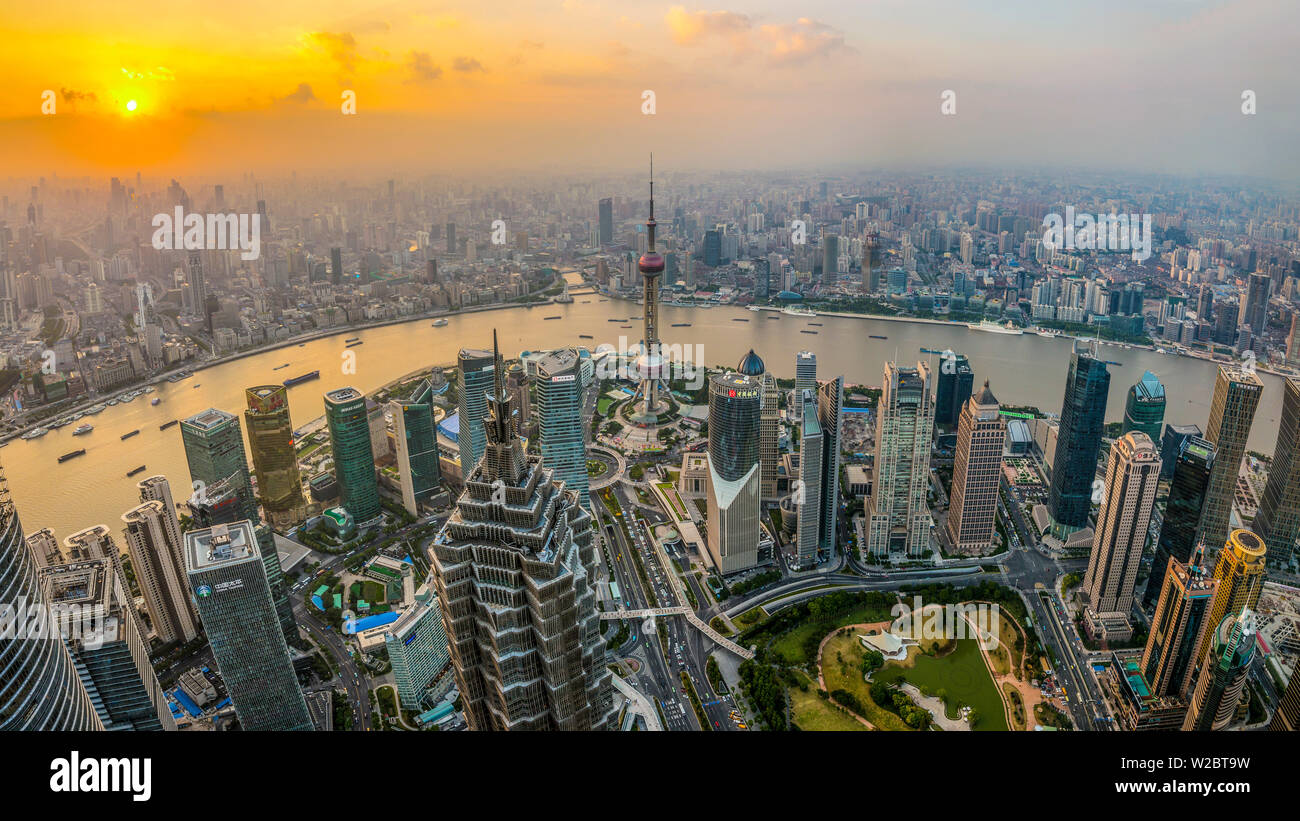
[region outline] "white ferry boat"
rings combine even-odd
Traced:
[[[806,317],[814,317],[817,315],[815,311],[807,308],[801,308],[792,306],[788,306],[782,309],[782,313],[786,315]]]
[[[1012,335],[1023,335],[1023,330],[1019,328],[1015,327],[1013,323],[1009,321],[1004,325],[988,320],[984,320],[979,323],[968,323],[968,328],[973,330]]]
[[[432,324],[433,327],[442,327],[447,326],[448,322],[445,318],[436,319]]]
[[[38,438],[49,432],[49,429],[45,427],[38,427],[22,435],[20,439],[28,440]]]
[[[74,429],[73,434],[75,436],[85,435],[93,431],[93,426],[89,424],[83,424]]]

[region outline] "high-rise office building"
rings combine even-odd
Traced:
[[[1196,436],[1184,438],[1175,458],[1176,462],[1158,537],[1152,569],[1143,599],[1143,606],[1149,610],[1163,590],[1163,577],[1170,559],[1185,563],[1190,561],[1196,545],[1196,533],[1216,453],[1213,444]]]
[[[833,285],[837,282],[838,262],[840,251],[840,237],[835,234],[827,234],[823,238],[822,283],[827,286]]]
[[[1300,365],[1300,310],[1292,311],[1289,332],[1287,336],[1286,349],[1286,363],[1292,366]]]
[[[956,354],[955,358],[943,360],[937,380],[935,407],[935,423],[948,426],[957,425],[961,414],[973,392],[974,374],[966,356]]]
[[[233,491],[238,500],[236,509],[225,509],[223,522],[245,519],[253,523],[279,619],[287,640],[295,644],[298,640],[297,628],[272,530],[261,523],[239,419],[236,415],[212,408],[181,421],[180,427],[184,448],[197,502],[202,506],[215,499],[220,485]]]
[[[578,352],[572,348],[562,348],[544,356],[536,364],[536,395],[539,432],[539,448],[543,463],[554,471],[555,478],[564,482],[567,488],[578,491],[582,499],[587,499],[588,485],[585,444],[585,427],[582,422],[582,395]]]
[[[184,550],[188,581],[217,664],[243,731],[314,729],[295,674],[283,632],[279,627],[275,605],[252,522],[244,521],[186,532]]]
[[[380,502],[370,432],[368,412],[364,395],[354,388],[346,387],[326,393],[324,397],[326,422],[328,426],[334,462],[334,473],[339,486],[340,504],[358,524],[376,520],[381,516],[382,510]]]
[[[893,362],[886,362],[884,372],[883,388],[877,409],[873,490],[866,512],[869,524],[867,549],[872,556],[883,557],[900,552],[910,558],[919,558],[931,549],[931,519],[927,502],[929,483],[929,460],[934,421],[930,369],[923,361],[914,368],[902,367]]]
[[[1300,669],[1292,673],[1269,727],[1270,731],[1295,731],[1300,730]]]
[[[981,391],[967,400],[959,416],[950,503],[946,529],[947,540],[955,552],[966,555],[984,555],[992,552],[1002,468],[1002,456],[1007,425],[1000,413],[1000,407],[986,380]]]
[[[331,256],[331,266],[330,271],[331,283],[334,285],[340,285],[342,278],[342,269],[341,248],[337,247],[332,247],[330,252]]]
[[[841,459],[840,450],[843,416],[843,376],[838,376],[821,384],[817,392],[818,420],[822,430],[823,440],[821,495],[822,510],[819,525],[819,547],[829,555],[835,547],[839,524],[840,483],[839,485]]]
[[[1202,431],[1198,425],[1182,425],[1167,423],[1160,441],[1160,447],[1162,462],[1162,479],[1171,479],[1184,441],[1189,437],[1202,438]]]
[[[1189,562],[1169,558],[1161,575],[1161,586],[1140,666],[1152,695],[1185,699],[1190,693],[1197,662],[1207,633],[1207,619],[1218,584],[1202,563],[1204,551],[1198,551]]]
[[[104,729],[94,705],[80,679],[77,668],[61,637],[47,633],[41,636],[16,635],[11,631],[23,629],[15,624],[0,632],[0,731],[87,731]],[[47,606],[37,578],[34,558],[27,545],[18,515],[10,498],[4,478],[0,474],[0,607],[11,613],[26,612]]]
[[[257,481],[257,493],[268,522],[278,530],[286,530],[302,523],[306,515],[306,505],[296,453],[293,426],[290,418],[286,388],[279,384],[250,387],[245,391],[247,407],[244,413],[254,471]]]
[[[737,373],[760,382],[762,394],[762,404],[760,410],[759,446],[760,468],[760,497],[764,502],[778,499],[779,421],[780,415],[778,386],[775,377],[765,371],[765,363],[751,348],[737,365]]]
[[[1262,338],[1267,328],[1267,310],[1271,292],[1272,281],[1268,275],[1263,273],[1255,273],[1250,275],[1248,286],[1247,297],[1243,313],[1240,319],[1242,323],[1250,326],[1255,334]]]
[[[810,351],[802,351],[796,354],[795,371],[795,393],[797,398],[804,390],[817,390],[817,359],[816,354]]]
[[[1076,341],[1067,375],[1056,449],[1053,461],[1047,506],[1057,535],[1064,536],[1087,526],[1099,451],[1104,428],[1107,397],[1110,379],[1105,363],[1097,357],[1095,347],[1089,352]]]
[[[456,224],[449,221],[446,225],[446,249],[449,254],[456,254],[459,250],[457,242],[456,229]]]
[[[483,453],[485,437],[483,420],[487,412],[487,397],[492,389],[496,366],[493,352],[475,349],[461,349],[458,355],[459,434],[458,438],[462,476],[468,475],[477,464]]]
[[[1136,431],[1124,435],[1112,444],[1106,470],[1104,493],[1098,514],[1090,558],[1082,589],[1086,599],[1085,626],[1094,639],[1125,641],[1131,636],[1130,612],[1133,602],[1136,577],[1146,543],[1159,479],[1160,459],[1154,444],[1146,434]]]
[[[191,315],[204,320],[204,325],[211,333],[210,320],[206,312],[207,294],[201,252],[197,250],[192,250],[188,252],[187,265],[187,293],[191,310]]]
[[[601,247],[612,245],[613,241],[613,198],[601,198],[598,203],[598,222],[599,230],[598,242]]]
[[[1252,528],[1269,547],[1268,554],[1269,563],[1277,567],[1290,569],[1296,553],[1296,543],[1300,536],[1300,380],[1289,378],[1285,380],[1281,420],[1267,483]]]
[[[174,511],[161,498],[146,498],[145,490],[171,497],[163,477],[157,476],[140,483],[143,503],[123,514],[124,536],[134,575],[145,602],[153,630],[162,643],[187,643],[198,635],[198,625],[186,587],[179,525]]]
[[[59,560],[38,569],[44,601],[61,609],[60,625],[69,654],[106,730],[176,730],[175,721],[151,663],[145,634],[136,612],[121,566],[118,550],[107,527],[98,525],[71,535],[65,541],[67,548]],[[85,619],[77,616],[93,610],[96,614]]]
[[[416,593],[416,601],[393,622],[385,636],[385,643],[400,701],[405,709],[413,709],[424,704],[430,686],[442,675],[450,661],[447,637],[440,606],[430,586]]]
[[[1230,724],[1241,700],[1256,647],[1257,627],[1253,611],[1246,608],[1228,614],[1213,627],[1205,642],[1205,660],[1200,669],[1182,730],[1187,731],[1220,731]]]
[[[394,422],[395,455],[404,508],[413,516],[421,516],[421,505],[429,501],[437,492],[441,484],[441,473],[432,400],[433,391],[429,380],[422,380],[404,401],[393,400],[388,403]]]
[[[1127,395],[1122,433],[1126,433],[1136,430],[1147,434],[1153,442],[1160,442],[1166,406],[1165,390],[1157,376],[1150,371],[1146,371],[1140,381],[1131,387]]]
[[[1197,534],[1211,549],[1223,544],[1228,537],[1231,512],[1235,496],[1238,477],[1252,422],[1263,391],[1263,384],[1254,372],[1228,366],[1220,365],[1213,394],[1210,415],[1204,438],[1215,445],[1217,452]]]
[[[1209,624],[1216,625],[1227,616],[1245,609],[1256,610],[1262,592],[1266,570],[1266,545],[1254,532],[1244,529],[1238,529],[1231,532],[1214,565],[1213,576],[1218,586],[1208,619]]]
[[[511,401],[498,374],[488,404],[490,414],[483,457],[465,477],[465,488],[446,524],[432,545],[433,577],[464,712],[471,730],[605,730],[616,715],[595,598],[596,557],[591,516],[577,492],[562,486],[540,459],[527,457],[517,430]]]
[[[800,410],[798,416],[800,423],[800,480],[795,496],[797,512],[796,566],[802,570],[816,566],[820,535],[819,528],[823,510],[822,504],[823,478],[824,434],[818,418],[816,395],[811,389],[798,392]]]
[[[711,376],[709,384],[708,477],[707,496],[707,548],[717,570],[724,575],[758,566],[764,559],[760,554],[760,482],[759,435],[763,387],[760,379],[733,372]]]

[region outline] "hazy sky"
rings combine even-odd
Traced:
[[[1023,164],[1300,178],[1300,4],[1293,0],[1104,0],[1080,3],[943,0],[743,2],[709,5],[604,0],[368,3],[333,0],[225,0],[221,2],[75,2],[4,3],[0,57],[0,175],[256,172],[353,173],[631,167],[653,149],[662,164],[678,168],[783,168],[830,163]],[[956,91],[956,115],[939,113],[943,90]],[[1257,93],[1257,114],[1240,112],[1245,88]],[[340,113],[343,91],[355,91],[357,114]],[[642,91],[655,91],[656,114],[642,114]],[[57,114],[41,114],[44,90],[54,91]]]

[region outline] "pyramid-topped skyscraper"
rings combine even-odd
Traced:
[[[494,339],[495,381],[484,423],[486,441],[483,455],[465,478],[465,488],[449,520],[433,543],[433,573],[455,674],[470,727],[476,730],[604,730],[614,718],[610,674],[605,665],[605,643],[601,635],[594,588],[596,561],[592,520],[579,493],[566,487],[537,456],[529,457],[518,433],[518,418],[504,386]]]

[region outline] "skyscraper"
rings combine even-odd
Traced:
[[[819,525],[819,547],[828,553],[835,548],[838,529],[839,499],[840,439],[842,431],[843,401],[843,376],[838,376],[821,384],[817,392],[817,412],[823,438],[821,493],[822,510]]]
[[[759,446],[760,468],[760,498],[765,501],[778,499],[779,421],[780,417],[778,385],[774,377],[766,371],[764,362],[751,348],[737,366],[737,372],[760,382],[762,393],[762,404],[760,410]]]
[[[424,379],[404,401],[393,400],[388,403],[394,422],[395,453],[404,508],[413,516],[420,516],[420,505],[428,501],[437,491],[441,483],[441,473],[432,401],[432,385]]]
[[[957,429],[957,440],[947,524],[947,539],[957,553],[968,555],[984,555],[992,551],[1002,471],[1002,455],[1007,425],[999,413],[1000,407],[986,380],[981,391],[967,400],[960,414]]]
[[[1249,278],[1247,298],[1243,314],[1240,318],[1243,324],[1249,325],[1257,336],[1262,338],[1267,328],[1267,310],[1271,292],[1272,281],[1268,275],[1263,273],[1252,273]]]
[[[268,520],[275,529],[286,530],[302,523],[306,515],[306,503],[304,498],[287,398],[287,389],[280,385],[265,385],[245,389],[247,408],[244,413],[259,499]]]
[[[1190,562],[1196,543],[1196,533],[1216,453],[1213,445],[1198,437],[1190,436],[1184,439],[1175,458],[1176,462],[1157,543],[1151,572],[1144,595],[1143,606],[1148,609],[1155,603],[1164,586],[1163,578],[1170,559],[1185,563]]]
[[[823,238],[822,283],[829,287],[837,282],[838,260],[840,252],[840,237],[835,234],[827,234]]]
[[[967,358],[961,354],[951,359],[945,359],[941,364],[937,382],[935,406],[935,424],[954,426],[958,424],[960,416],[973,391],[974,375]]]
[[[332,285],[340,285],[342,277],[342,271],[341,248],[337,247],[332,247],[330,252],[331,256],[331,267],[330,271],[331,281]]]
[[[488,405],[490,414],[483,457],[465,477],[465,490],[432,547],[433,576],[464,712],[471,730],[604,730],[616,715],[595,599],[596,558],[591,517],[577,492],[563,487],[540,459],[527,457],[517,430],[511,402],[498,374]]]
[[[582,394],[578,370],[580,360],[574,348],[562,348],[543,357],[536,364],[536,391],[540,449],[543,463],[554,471],[555,478],[564,482],[567,488],[578,491],[582,499],[587,499],[588,485],[585,445],[585,429],[581,417]]]
[[[795,495],[797,510],[796,566],[801,569],[811,568],[817,564],[817,557],[820,540],[820,524],[822,516],[824,433],[818,418],[816,395],[814,391],[806,389],[798,393],[800,408],[799,416],[800,424],[800,479]]]
[[[1164,387],[1156,375],[1147,370],[1141,380],[1130,388],[1126,402],[1122,433],[1126,433],[1137,430],[1147,434],[1153,442],[1160,442],[1166,405],[1166,401]]]
[[[60,637],[47,633],[40,637],[13,634],[22,627],[16,622],[0,626],[0,703],[0,731],[81,731],[102,730],[103,726],[80,678],[70,653]],[[10,498],[4,478],[0,474],[0,608],[13,608],[8,613],[29,613],[34,608],[44,608],[46,604],[16,510]]]
[[[491,351],[475,349],[461,349],[458,356],[459,432],[458,438],[462,476],[468,476],[483,454],[485,437],[483,420],[487,412],[487,397],[491,390],[495,376],[496,362]]]
[[[1270,731],[1295,731],[1300,730],[1300,671],[1293,671],[1269,727]]]
[[[1056,449],[1052,467],[1047,507],[1057,535],[1064,536],[1087,526],[1099,450],[1103,433],[1110,376],[1103,361],[1096,357],[1095,346],[1091,352],[1083,350],[1076,341],[1067,375]]]
[[[613,244],[613,198],[601,198],[598,204],[598,221],[599,229],[598,244],[603,247]]]
[[[1253,610],[1257,607],[1265,579],[1265,563],[1266,545],[1254,532],[1244,529],[1238,529],[1231,532],[1223,549],[1218,553],[1213,572],[1218,588],[1209,613],[1208,624],[1216,625],[1227,616],[1247,608]]]
[[[1254,614],[1248,607],[1228,614],[1214,627],[1203,643],[1206,647],[1206,658],[1200,670],[1183,727],[1184,731],[1216,731],[1225,728],[1232,720],[1244,691],[1256,644],[1257,629]]]
[[[1160,441],[1160,448],[1163,465],[1162,470],[1162,478],[1167,480],[1172,478],[1175,466],[1184,441],[1189,437],[1202,438],[1202,431],[1198,425],[1182,425],[1167,423]]]
[[[930,370],[923,361],[914,368],[901,367],[892,361],[885,364],[883,388],[877,409],[873,493],[866,510],[869,523],[867,550],[874,556],[882,558],[902,552],[907,558],[919,558],[930,549],[932,525],[927,502],[929,482],[929,460],[934,421]]]
[[[197,250],[192,250],[188,252],[187,265],[187,282],[189,302],[192,315],[203,320],[205,328],[211,333],[210,321],[206,309],[207,292],[203,270],[201,252]]]
[[[243,730],[313,730],[304,697],[298,685],[285,637],[277,622],[276,609],[251,521],[187,531],[184,549],[188,581],[217,664]]]
[[[180,428],[187,461],[197,500],[202,506],[215,497],[215,489],[222,484],[232,490],[237,498],[237,509],[225,512],[225,522],[246,519],[252,523],[260,546],[260,555],[266,566],[266,575],[286,639],[292,643],[298,642],[297,629],[272,531],[261,524],[257,501],[254,492],[238,416],[213,408],[182,420]]]
[[[134,575],[146,605],[154,631],[163,643],[187,643],[198,635],[198,626],[186,588],[180,532],[174,509],[166,504],[172,495],[164,477],[156,476],[139,483],[143,503],[123,514],[124,536]]]
[[[817,359],[816,354],[810,351],[801,351],[796,355],[795,370],[795,388],[796,396],[800,395],[803,390],[817,390]]]
[[[1146,434],[1136,431],[1124,435],[1112,444],[1106,470],[1105,489],[1098,514],[1090,558],[1082,589],[1086,599],[1085,626],[1091,636],[1104,640],[1126,641],[1132,634],[1129,616],[1133,601],[1136,577],[1146,543],[1160,472],[1160,459],[1154,444]]]
[[[65,643],[105,730],[176,730],[175,722],[150,660],[148,645],[123,573],[118,552],[107,526],[97,525],[67,537],[67,549],[58,561],[38,570],[44,601],[65,609],[61,625]],[[83,620],[76,618],[77,608],[84,612],[94,607],[101,615]]]
[[[1198,535],[1211,549],[1223,543],[1227,539],[1238,476],[1250,429],[1263,389],[1263,384],[1255,373],[1221,364],[1218,372],[1205,439],[1215,445],[1217,452],[1206,494]]]
[[[717,570],[723,574],[735,573],[760,564],[760,490],[759,433],[763,384],[756,378],[733,372],[711,376],[709,384],[707,522],[707,548]]]
[[[425,586],[416,596],[416,600],[390,627],[385,637],[385,643],[400,701],[404,709],[412,709],[423,705],[428,688],[445,669],[450,660],[447,637],[439,603],[431,588]]]
[[[332,449],[335,476],[339,486],[341,506],[360,524],[379,519],[382,512],[379,497],[365,396],[354,388],[346,387],[324,394],[325,413]]]
[[[1289,378],[1284,383],[1282,415],[1267,484],[1256,515],[1251,526],[1269,547],[1268,554],[1269,563],[1280,568],[1289,568],[1296,553],[1296,542],[1300,535],[1300,380]]]
[[[1199,550],[1190,563],[1170,558],[1162,575],[1162,585],[1139,667],[1153,695],[1185,699],[1190,693],[1197,662],[1207,635],[1207,619],[1218,584],[1201,563],[1203,552]]]

